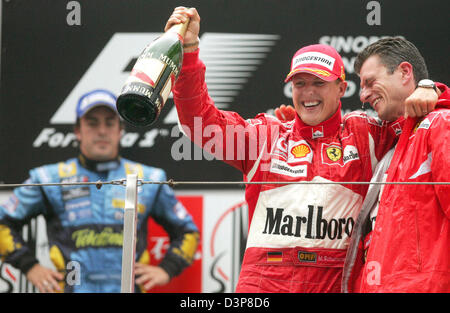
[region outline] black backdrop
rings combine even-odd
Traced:
[[[72,126],[66,122],[50,121],[71,92],[75,98],[81,95],[75,88],[115,33],[160,33],[175,6],[196,6],[201,16],[202,53],[214,46],[214,41],[205,39],[204,34],[272,34],[272,45],[266,49],[258,64],[250,70],[251,75],[247,81],[242,82],[226,108],[238,112],[247,119],[291,100],[285,90],[284,77],[289,69],[291,56],[302,46],[320,42],[334,45],[349,64],[360,50],[371,40],[388,35],[401,35],[415,43],[426,59],[431,79],[448,83],[449,51],[448,1],[372,1],[379,4],[381,25],[368,25],[367,15],[376,12],[365,7],[371,1],[294,0],[199,1],[103,0],[75,1],[80,4],[80,25],[68,25],[67,17],[73,10],[67,8],[68,0],[2,0],[2,19],[0,125],[0,182],[15,183],[25,180],[29,169],[38,165],[55,162],[71,157],[77,153],[76,144],[71,136]],[[197,160],[174,160],[171,150],[179,138],[169,136],[176,123],[163,121],[174,106],[170,98],[157,122],[149,129],[137,129],[128,125],[126,131],[132,140],[121,152],[123,156],[165,169],[169,177],[178,180],[240,180],[242,174],[219,161]],[[347,69],[347,78],[354,87],[342,101],[345,110],[361,108],[358,97],[359,81],[350,65]],[[120,89],[110,87],[111,73],[97,72],[96,87],[103,87],[117,93]],[[152,129],[153,145],[144,147],[138,145]],[[150,39],[150,35],[136,51],[128,56],[130,65]],[[37,140],[44,132],[51,134],[48,141]],[[126,74],[131,66],[123,67],[122,74]]]

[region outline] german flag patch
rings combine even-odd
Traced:
[[[267,252],[267,262],[282,262],[283,258],[283,252],[279,251],[269,251],[271,252]]]

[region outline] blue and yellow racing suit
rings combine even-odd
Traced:
[[[19,187],[5,204],[0,205],[0,258],[25,273],[38,262],[32,248],[28,246],[21,235],[22,226],[32,218],[42,214],[46,220],[51,259],[58,271],[65,273],[66,279],[61,284],[66,292],[120,292],[123,236],[123,212],[125,193],[125,188],[120,185],[104,184],[99,191],[95,185],[74,185]],[[170,246],[165,256],[159,265],[168,273],[171,278],[179,274],[192,263],[199,239],[198,229],[194,223],[191,216],[176,198],[173,191],[168,185],[154,184],[146,184],[138,187],[138,222],[137,229],[136,262],[149,263],[149,255],[147,249],[147,222],[150,217],[162,226],[170,236]],[[146,181],[166,181],[166,173],[161,169],[147,166],[121,158],[110,162],[98,163],[89,161],[81,155],[63,162],[39,167],[30,171],[30,177],[25,183],[93,182],[125,179],[129,173],[137,173],[139,179]],[[74,269],[80,272],[73,273]]]

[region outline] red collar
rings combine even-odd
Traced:
[[[342,120],[341,111],[341,102],[339,102],[339,106],[337,110],[334,115],[325,121],[315,126],[311,126],[304,123],[296,113],[294,128],[294,132],[301,136],[305,139],[310,139],[315,140],[313,139],[323,138],[335,135],[339,131],[341,124]]]

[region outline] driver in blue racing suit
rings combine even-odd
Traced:
[[[7,202],[0,206],[0,256],[4,262],[9,263],[19,269],[43,292],[58,290],[69,292],[120,292],[123,236],[123,213],[125,190],[124,186],[105,184],[98,191],[95,185],[76,185],[17,187]],[[146,181],[166,181],[166,173],[161,169],[147,166],[119,157],[118,147],[120,136],[114,137],[115,130],[107,127],[115,127],[116,121],[120,123],[115,107],[115,96],[106,91],[96,90],[80,98],[77,110],[78,121],[74,131],[80,142],[80,156],[60,163],[42,166],[31,170],[29,179],[24,183],[55,183],[108,181],[124,179],[129,173],[136,173],[139,179]],[[157,268],[153,270],[165,272],[169,280],[180,273],[192,263],[199,239],[198,229],[186,209],[176,198],[173,191],[167,184],[146,184],[138,187],[138,214],[136,256],[137,263],[149,264],[150,258],[147,249],[147,219],[152,218],[164,228],[170,237],[170,245],[165,256]],[[41,214],[45,217],[50,251],[50,257],[57,271],[53,276],[58,278],[53,281],[47,274],[46,279],[30,279],[28,273],[39,264],[32,247],[28,246],[21,235],[22,226],[32,218]],[[142,265],[136,265],[137,276],[135,291],[142,290],[148,273],[144,271]],[[87,132],[97,127],[98,132],[91,138]],[[111,150],[110,157],[101,159],[100,155],[107,155],[106,150]],[[49,286],[53,282],[58,281],[56,286]],[[109,142],[114,149],[110,149]]]

